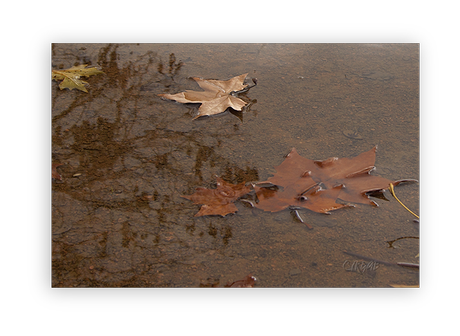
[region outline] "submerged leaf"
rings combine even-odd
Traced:
[[[192,119],[195,119],[202,116],[214,115],[224,112],[229,107],[230,107],[239,112],[247,103],[241,99],[232,95],[232,92],[238,92],[248,87],[244,83],[247,73],[232,78],[226,81],[216,80],[208,80],[196,77],[192,77],[204,91],[196,91],[188,90],[175,94],[159,94],[159,96],[182,103],[201,103],[197,116]]]
[[[366,193],[387,189],[392,182],[394,186],[402,181],[393,181],[369,174],[374,168],[376,147],[353,158],[340,158],[334,157],[321,161],[315,161],[300,156],[294,148],[280,165],[275,168],[277,173],[266,181],[260,183],[271,183],[282,188],[276,191],[256,186],[256,194],[259,200],[256,207],[266,211],[276,212],[291,206],[303,207],[316,212],[323,213],[353,205],[336,203],[337,198],[347,202],[377,205]]]
[[[88,77],[92,75],[102,74],[103,72],[94,67],[86,68],[87,64],[81,64],[83,65],[74,66],[68,69],[60,70],[52,70],[52,79],[59,81],[62,80],[59,86],[61,90],[67,88],[71,90],[76,88],[77,89],[86,92],[88,92],[85,86],[87,82],[80,79],[80,77]]]
[[[219,215],[224,216],[230,213],[235,213],[239,209],[232,203],[240,197],[248,193],[251,189],[243,183],[236,185],[231,184],[218,177],[217,180],[217,189],[209,189],[200,187],[196,189],[195,193],[191,195],[181,195],[181,197],[188,199],[194,202],[194,204],[203,204],[199,212],[194,217],[209,215]]]

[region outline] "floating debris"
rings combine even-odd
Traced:
[[[300,215],[298,211],[301,208],[295,207],[290,207],[291,213],[297,220],[306,225],[308,229],[313,229],[313,227],[309,224],[304,221]]]
[[[419,219],[419,216],[413,212],[408,208],[399,200],[395,194],[394,190],[394,186],[391,182],[389,185],[389,190],[392,195],[406,210]]]
[[[397,248],[393,246],[393,242],[394,243],[397,241],[404,239],[419,239],[419,237],[409,236],[403,236],[405,237],[400,237],[394,240],[390,241],[387,241],[385,242],[389,244],[388,248]]]
[[[389,284],[390,287],[397,288],[418,288],[421,286],[417,285],[412,285],[396,284]]]
[[[347,129],[342,131],[343,135],[344,135],[348,138],[356,140],[362,140],[363,138],[359,133],[353,130],[351,130]]]
[[[413,268],[419,269],[419,264],[408,263],[404,262],[398,262],[397,265],[399,266]]]

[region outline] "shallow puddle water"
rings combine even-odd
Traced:
[[[262,182],[270,178],[292,148],[305,158],[323,160],[332,157],[354,157],[378,145],[375,167],[371,174],[392,180],[419,179],[419,44],[52,44],[52,70],[66,69],[83,63],[98,67],[105,73],[84,78],[89,84],[87,93],[77,90],[60,90],[58,81],[52,81],[52,161],[60,177],[52,180],[52,287],[223,287],[250,274],[256,278],[255,287],[368,287],[419,286],[419,272],[417,268],[394,265],[399,262],[419,264],[419,223],[385,190],[383,198],[373,198],[379,207],[361,204],[333,211],[328,215],[302,209],[298,213],[311,229],[288,209],[273,213],[250,207],[244,202],[236,201],[237,213],[224,216],[193,217],[201,207],[180,196],[192,194],[197,187],[215,188],[217,176],[232,184]],[[257,85],[238,96],[249,104],[241,113],[233,110],[213,116],[195,119],[200,104],[183,104],[160,98],[159,94],[201,89],[191,77],[225,80],[248,72],[248,79],[257,78]],[[419,183],[409,183],[396,186],[396,195],[412,211],[419,215]]]

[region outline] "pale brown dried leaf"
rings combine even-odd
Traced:
[[[242,109],[247,103],[241,99],[230,94],[242,90],[248,86],[243,82],[248,74],[247,73],[232,78],[226,81],[216,80],[208,80],[196,77],[192,77],[204,91],[196,91],[188,90],[175,94],[159,94],[159,96],[182,103],[201,103],[198,113],[193,119],[203,116],[208,116],[218,114],[224,112],[230,107],[237,111],[241,111]]]

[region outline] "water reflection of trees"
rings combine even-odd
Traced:
[[[90,93],[85,95],[76,92],[53,89],[52,105],[53,109],[53,160],[65,164],[61,169],[64,181],[53,184],[53,286],[85,286],[171,286],[168,274],[178,267],[193,267],[195,258],[206,251],[218,249],[222,251],[232,238],[232,230],[224,218],[192,218],[198,207],[179,197],[218,175],[233,183],[258,180],[257,170],[248,163],[233,162],[222,155],[220,149],[238,135],[238,127],[232,130],[208,129],[196,125],[173,104],[165,111],[156,94],[165,88],[175,84],[175,77],[179,75],[183,65],[172,52],[165,64],[153,50],[134,56],[125,50],[120,52],[120,45],[108,45],[101,48],[96,56],[72,55],[65,66],[83,60],[90,65],[93,60],[101,66],[106,75],[91,81]],[[181,120],[188,118],[186,126]]]

